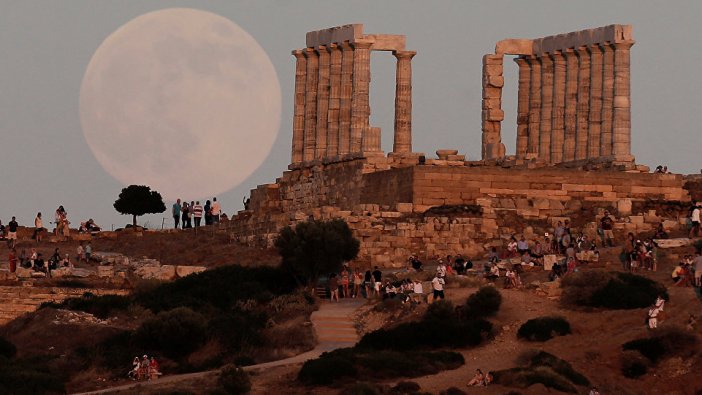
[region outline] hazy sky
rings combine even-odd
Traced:
[[[350,23],[364,23],[366,33],[406,34],[408,48],[419,52],[413,61],[413,149],[432,155],[437,148],[456,148],[473,160],[480,156],[481,55],[492,52],[497,40],[514,37],[531,38],[611,24],[632,24],[636,43],[631,52],[632,76],[632,150],[639,163],[650,165],[667,164],[673,172],[698,173],[702,165],[702,108],[702,81],[699,70],[702,64],[702,1],[682,1],[463,1],[380,1],[288,1],[156,1],[64,1],[0,0],[0,132],[2,136],[0,184],[0,218],[5,224],[13,214],[23,224],[30,224],[37,211],[45,213],[47,223],[58,204],[64,204],[74,225],[90,216],[107,228],[128,223],[130,218],[118,215],[111,206],[123,186],[101,168],[84,139],[79,116],[79,90],[88,63],[101,42],[122,25],[146,12],[173,7],[187,7],[210,11],[229,19],[253,36],[269,56],[277,72],[283,94],[280,132],[264,164],[238,187],[217,197],[228,214],[241,208],[241,198],[259,184],[273,182],[286,168],[290,160],[294,64],[290,51],[305,46],[305,32]],[[372,54],[371,124],[383,129],[383,150],[391,151],[394,103],[394,57],[385,52]],[[505,68],[503,140],[511,154],[515,144],[517,66],[508,61]],[[140,219],[158,228],[169,212]],[[189,166],[175,157],[173,167]],[[201,197],[197,190],[185,199]]]

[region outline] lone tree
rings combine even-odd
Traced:
[[[124,215],[128,214],[133,216],[133,225],[136,229],[137,224],[136,219],[139,216],[150,213],[163,213],[166,209],[162,197],[157,191],[151,191],[150,187],[141,185],[131,185],[122,189],[118,198],[113,205],[118,212]]]
[[[360,243],[353,235],[346,222],[339,219],[327,221],[317,220],[310,220],[297,224],[294,229],[288,226],[282,229],[275,241],[275,245],[281,255],[283,266],[292,273],[298,283],[302,285],[315,285],[320,275],[340,270],[344,262],[354,259],[358,255]]]

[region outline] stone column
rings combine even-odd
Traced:
[[[537,154],[539,150],[540,127],[541,125],[540,119],[541,109],[541,58],[534,56],[530,56],[527,58],[530,65],[531,72],[530,87],[529,125],[527,154]]]
[[[565,101],[564,134],[564,146],[563,161],[566,162],[575,160],[576,128],[577,97],[578,75],[578,59],[573,49],[568,49],[564,51],[566,63],[566,80]]]
[[[631,119],[630,96],[630,49],[634,42],[629,41],[614,44],[614,74],[613,127],[613,155],[616,157],[627,157],[631,156]]]
[[[331,44],[326,47],[330,55],[330,85],[328,111],[327,136],[327,147],[326,156],[331,158],[339,154],[339,126],[340,104],[341,80],[342,56],[342,52],[337,44]]]
[[[591,63],[590,76],[591,81],[590,90],[589,126],[588,149],[588,158],[596,158],[600,156],[601,140],[601,126],[602,104],[602,64],[603,56],[599,45],[594,45],[589,47]]]
[[[590,84],[590,56],[587,46],[582,46],[577,49],[577,54],[579,62],[578,85],[577,89],[576,126],[576,160],[583,160],[587,158],[588,149],[589,125],[589,106]]]
[[[551,162],[550,154],[552,126],[553,93],[554,71],[554,66],[553,61],[548,54],[541,55],[541,104],[540,123],[539,158],[545,161]]]
[[[564,161],[564,150],[565,128],[564,124],[565,118],[566,78],[566,63],[564,55],[561,51],[555,51],[552,55],[554,66],[553,97],[552,126],[551,151],[551,163],[559,163]]]
[[[330,76],[330,55],[325,46],[321,46],[317,49],[319,65],[319,73],[317,93],[317,110],[316,133],[315,159],[325,159],[327,150],[327,130],[329,102]]]
[[[516,154],[517,158],[521,159],[525,158],[527,152],[529,120],[529,104],[530,84],[531,74],[530,67],[524,56],[520,56],[514,59],[519,68],[518,81],[517,125],[517,131]]]
[[[416,51],[394,51],[393,55],[397,58],[396,71],[395,119],[394,124],[394,134],[393,153],[403,153],[412,152],[412,133],[411,129],[412,119],[412,75],[411,60],[416,55]]]
[[[501,102],[502,86],[504,85],[503,68],[503,55],[488,54],[483,56],[482,106],[482,158],[486,160],[504,157],[505,153],[505,149],[504,145],[501,141],[501,122],[504,117],[504,113],[501,107]]]
[[[344,155],[350,153],[350,144],[352,109],[353,77],[353,70],[354,66],[353,57],[354,56],[353,49],[348,42],[341,44],[342,54],[341,80],[340,101],[339,128],[339,143],[338,150],[340,155]]]
[[[304,142],[303,161],[312,161],[315,157],[315,152],[316,144],[315,139],[316,135],[317,107],[318,69],[318,55],[315,49],[311,48],[306,48],[303,53],[307,60],[307,73],[305,89],[306,94]]]
[[[351,145],[350,149],[352,153],[357,153],[362,152],[362,140],[364,130],[369,127],[370,107],[369,103],[370,73],[370,48],[373,43],[367,42],[353,42],[353,84],[351,126]]]
[[[306,59],[302,50],[293,50],[292,53],[296,59],[295,82],[294,105],[293,127],[292,148],[292,152],[291,163],[295,164],[303,162],[304,141],[305,119],[305,98],[306,70]]]
[[[362,141],[362,152],[366,153],[375,152],[381,152],[381,129],[378,127],[369,127],[364,130]]]
[[[602,156],[611,156],[613,152],[613,142],[612,138],[613,118],[614,79],[614,55],[612,46],[609,44],[604,44],[601,46],[603,53],[602,90],[601,141],[600,152]]]

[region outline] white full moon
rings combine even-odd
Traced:
[[[215,196],[240,184],[260,166],[269,154],[280,125],[281,95],[278,78],[270,59],[254,38],[230,20],[212,13],[194,9],[174,8],[147,13],[128,22],[105,39],[96,51],[87,67],[80,90],[80,118],[86,140],[97,160],[107,172],[125,185],[134,184],[147,185],[158,191],[168,200],[179,198],[190,200]]]

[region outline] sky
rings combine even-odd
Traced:
[[[241,199],[259,184],[271,183],[286,170],[290,160],[295,60],[289,51],[305,46],[305,32],[351,23],[363,23],[366,33],[407,35],[407,49],[418,51],[413,60],[413,150],[431,155],[438,149],[455,148],[472,160],[479,159],[481,140],[481,55],[493,52],[496,41],[507,38],[532,38],[612,24],[631,24],[636,42],[631,51],[632,119],[632,150],[639,163],[649,165],[666,164],[671,171],[685,174],[699,173],[702,166],[702,80],[698,71],[702,62],[702,26],[699,20],[702,10],[701,1],[572,1],[552,0],[510,1],[338,0],[158,1],[102,0],[0,0],[0,164],[0,218],[6,224],[13,215],[22,224],[30,224],[39,210],[50,220],[58,204],[64,205],[74,225],[90,217],[107,229],[131,222],[131,217],[119,215],[111,206],[124,186],[104,170],[93,154],[81,128],[79,99],[81,84],[89,62],[104,39],[129,21],[151,11],[176,7],[185,7],[211,12],[230,20],[250,34],[268,55],[279,80],[282,98],[279,131],[261,166],[236,187],[217,196],[225,212],[230,214],[242,208]],[[394,108],[395,58],[386,51],[372,54],[371,125],[382,127],[383,150],[391,152]],[[506,60],[503,105],[506,114],[502,136],[509,154],[514,152],[516,128],[517,66]],[[173,225],[169,212],[141,217],[138,222],[154,228]],[[172,158],[172,167],[187,168],[194,159],[199,167],[209,165],[205,155],[196,159]],[[194,189],[187,200],[209,198]],[[244,147],[252,141],[237,141]]]

